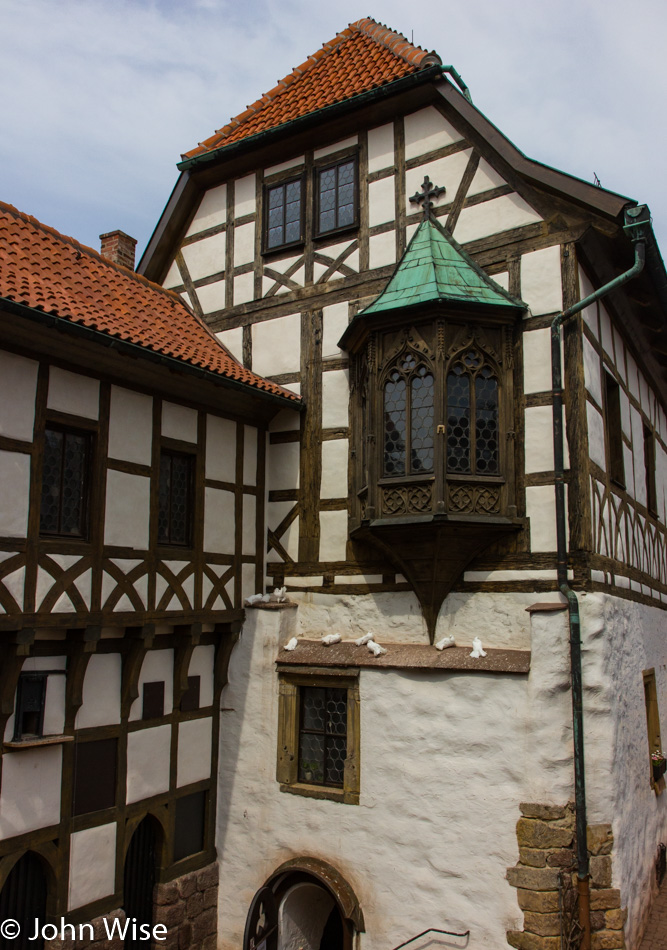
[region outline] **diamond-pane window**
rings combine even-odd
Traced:
[[[265,250],[269,251],[288,245],[298,243],[303,240],[302,189],[303,182],[302,178],[298,178],[266,189]]]
[[[42,486],[40,512],[40,534],[79,538],[85,537],[86,532],[89,484],[89,467],[92,437],[90,433],[49,426],[45,429],[44,449],[42,468]]]
[[[498,381],[493,370],[476,351],[472,350],[457,359],[447,376],[447,472],[452,473],[487,475],[497,475],[499,471],[499,392]]]
[[[342,688],[314,687],[301,687],[301,711],[299,735],[298,781],[334,787],[342,787],[344,783],[344,770],[347,753],[347,690]]]
[[[400,358],[390,373],[384,387],[384,475],[388,477],[432,472],[434,461],[434,377],[425,364],[419,363],[413,354],[409,352]]]
[[[163,450],[160,459],[158,521],[158,543],[188,546],[192,541],[192,522],[194,457],[180,453]]]
[[[319,170],[316,183],[317,195],[317,213],[316,230],[319,235],[338,229],[354,226],[357,222],[356,173],[356,159],[347,159],[341,163]]]

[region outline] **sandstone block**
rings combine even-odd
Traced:
[[[219,878],[218,866],[216,862],[204,868],[197,872],[197,888],[200,890],[205,890],[210,887],[218,884]]]
[[[587,827],[587,843],[588,851],[593,855],[606,855],[611,853],[613,846],[613,838],[612,829],[610,824],[600,824]]]
[[[604,915],[605,923],[605,928],[609,930],[621,930],[626,922],[627,916],[627,910],[619,908],[606,911]]]
[[[178,944],[179,950],[189,950],[192,944],[192,927],[190,922],[186,921],[180,926],[178,933]]]
[[[560,950],[560,937],[542,936],[523,931],[507,931],[507,940],[510,945],[520,950]]]
[[[217,926],[217,912],[216,908],[209,908],[204,910],[199,916],[192,921],[193,927],[193,941],[200,944],[207,936],[216,932]]]
[[[217,934],[212,934],[203,939],[201,946],[202,950],[217,950]]]
[[[592,931],[597,931],[605,929],[605,911],[591,911],[590,915],[591,923],[591,927]]]
[[[167,905],[175,903],[179,898],[179,888],[177,882],[173,881],[160,885],[156,889],[155,896],[157,905]]]
[[[571,828],[559,827],[552,823],[534,819],[520,818],[517,824],[517,838],[520,847],[539,849],[554,849],[567,847],[572,844],[573,833]]]
[[[204,908],[211,907],[216,907],[218,902],[218,887],[211,887],[204,891],[203,894]]]
[[[593,934],[591,940],[591,950],[619,950],[625,947],[623,932],[619,930],[604,930]]]
[[[546,914],[530,912],[524,912],[524,930],[542,936],[556,936],[560,934],[560,915],[556,913],[550,914]]]
[[[204,909],[204,901],[203,892],[197,891],[187,900],[186,907],[186,911],[187,917],[191,919],[198,916]]]
[[[506,878],[511,886],[533,890],[545,891],[548,890],[557,890],[558,886],[558,870],[550,868],[529,868],[518,866],[507,869]]]
[[[559,909],[559,900],[557,891],[536,891],[519,888],[517,891],[517,897],[520,908],[524,911],[529,911],[537,913],[556,913]]]
[[[552,805],[536,803],[520,803],[520,808],[521,812],[524,817],[545,820],[561,819],[566,817],[566,810],[565,806]]]
[[[590,858],[590,867],[592,882],[595,887],[607,888],[611,886],[612,880],[612,868],[611,857],[607,855],[595,856]]]
[[[547,858],[550,852],[540,849],[520,848],[519,853],[520,857],[519,858],[521,864],[533,867],[545,867],[547,862]]]
[[[549,853],[547,857],[547,867],[568,868],[573,866],[575,862],[574,852],[570,849],[562,849]]]
[[[157,922],[166,926],[168,932],[178,927],[185,920],[185,905],[182,901],[173,905],[168,905],[157,909],[162,911],[159,915],[161,919]]]
[[[591,906],[591,910],[608,910],[620,908],[621,899],[620,896],[620,890],[616,889],[593,889],[590,894]]]
[[[190,897],[197,889],[197,885],[196,872],[193,872],[178,879],[178,885],[181,898],[186,899]]]

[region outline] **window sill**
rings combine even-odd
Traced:
[[[62,744],[74,741],[74,736],[68,735],[50,735],[48,736],[38,737],[5,742],[3,744],[3,749],[9,751],[15,751]]]
[[[316,248],[323,246],[329,243],[335,243],[341,237],[357,233],[359,229],[359,223],[355,222],[354,224],[348,225],[318,234],[313,234],[313,242]]]
[[[265,247],[262,251],[262,256],[267,263],[289,257],[294,256],[294,252],[302,252],[304,248],[304,239],[288,244],[284,244],[271,248]]]
[[[317,785],[310,785],[303,783],[285,784],[281,782],[279,791],[321,800],[329,800],[346,804],[359,805],[359,793],[341,788],[329,788]]]

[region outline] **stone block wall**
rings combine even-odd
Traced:
[[[576,919],[576,849],[574,804],[559,806],[523,802],[520,806],[522,816],[517,823],[517,836],[519,847],[519,863],[507,871],[507,880],[517,891],[518,904],[524,913],[524,930],[507,932],[508,943],[519,950],[570,950],[578,945],[576,939],[570,940],[572,916]],[[627,912],[621,908],[621,891],[611,888],[613,837],[610,824],[588,826],[587,841],[590,860],[592,950],[623,950],[625,946],[623,928]]]
[[[83,932],[78,924],[74,927],[77,934],[85,933],[84,939],[75,938],[70,936],[58,937],[44,942],[45,950],[123,950],[124,942],[120,936],[108,937],[109,933],[119,933],[113,921],[117,918],[122,929],[126,919],[125,911],[121,908],[89,921],[93,928],[93,937],[89,940],[87,927]]]
[[[155,891],[155,906],[154,923],[167,926],[167,941],[154,944],[156,949],[160,947],[166,950],[216,950],[217,938],[218,866],[216,862],[205,867],[182,876],[170,882],[157,885]]]

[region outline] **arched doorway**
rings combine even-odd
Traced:
[[[343,936],[342,923],[336,903],[330,892],[314,881],[302,881],[291,886],[280,901],[278,915],[278,950],[343,950]]]
[[[158,830],[156,820],[147,815],[139,824],[134,832],[127,851],[124,868],[123,908],[131,924],[126,933],[124,944],[126,950],[145,950],[147,941],[140,939],[139,925],[144,924],[153,927],[153,893],[156,881],[156,873],[158,849]],[[132,926],[132,920],[136,920],[136,931]]]
[[[35,931],[35,920],[39,920],[38,931],[45,922],[47,894],[47,878],[41,859],[34,853],[27,851],[12,868],[0,893],[0,921],[9,919],[18,921],[21,928],[19,936],[11,941],[0,937],[0,948],[15,950],[41,950],[44,942],[41,938],[31,939]]]

